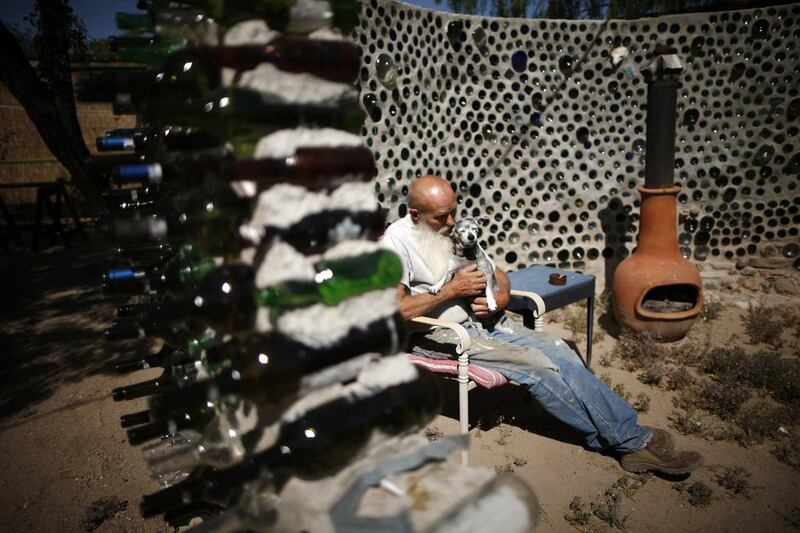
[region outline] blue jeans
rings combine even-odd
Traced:
[[[530,330],[504,317],[494,325],[481,327],[482,333],[468,322],[463,324],[473,340],[469,353],[471,362],[495,370],[526,389],[531,397],[540,403],[547,412],[584,435],[586,447],[597,450],[612,450],[623,454],[643,449],[652,436],[652,432],[638,425],[636,413],[629,404],[612,391],[584,366],[579,356],[560,338],[544,332]],[[453,332],[444,328],[439,328],[426,334],[414,342],[412,353],[434,358],[452,357],[457,340]]]

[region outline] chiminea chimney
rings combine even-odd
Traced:
[[[658,44],[655,49],[653,62],[642,70],[648,85],[646,163],[644,186],[638,189],[642,197],[638,246],[634,253],[619,264],[614,274],[611,294],[613,310],[618,323],[638,331],[649,331],[666,342],[683,338],[702,310],[703,300],[701,279],[698,270],[680,254],[677,236],[677,196],[681,188],[674,183],[674,157],[677,113],[676,106],[678,86],[683,67],[673,48]]]

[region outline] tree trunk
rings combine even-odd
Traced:
[[[48,39],[48,48],[58,62],[64,64],[62,75],[52,75],[48,85],[43,82],[30,64],[16,40],[5,25],[0,21],[0,68],[0,80],[11,92],[23,107],[50,151],[69,171],[74,185],[79,189],[89,207],[96,211],[101,207],[98,190],[87,168],[87,159],[89,152],[84,142],[77,118],[72,89],[68,53],[69,43],[55,31]],[[48,1],[41,4],[50,4],[51,8],[42,10],[43,29],[48,27],[44,24],[58,24],[58,12]]]

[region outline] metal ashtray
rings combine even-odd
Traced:
[[[549,276],[549,284],[559,286],[565,285],[567,280],[567,276],[563,274],[554,273]]]

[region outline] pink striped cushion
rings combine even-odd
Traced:
[[[412,363],[436,373],[458,376],[458,360],[428,358],[412,354],[408,354],[408,358]],[[468,375],[470,379],[485,388],[494,388],[508,383],[508,379],[498,372],[493,370],[470,363],[468,366]]]

